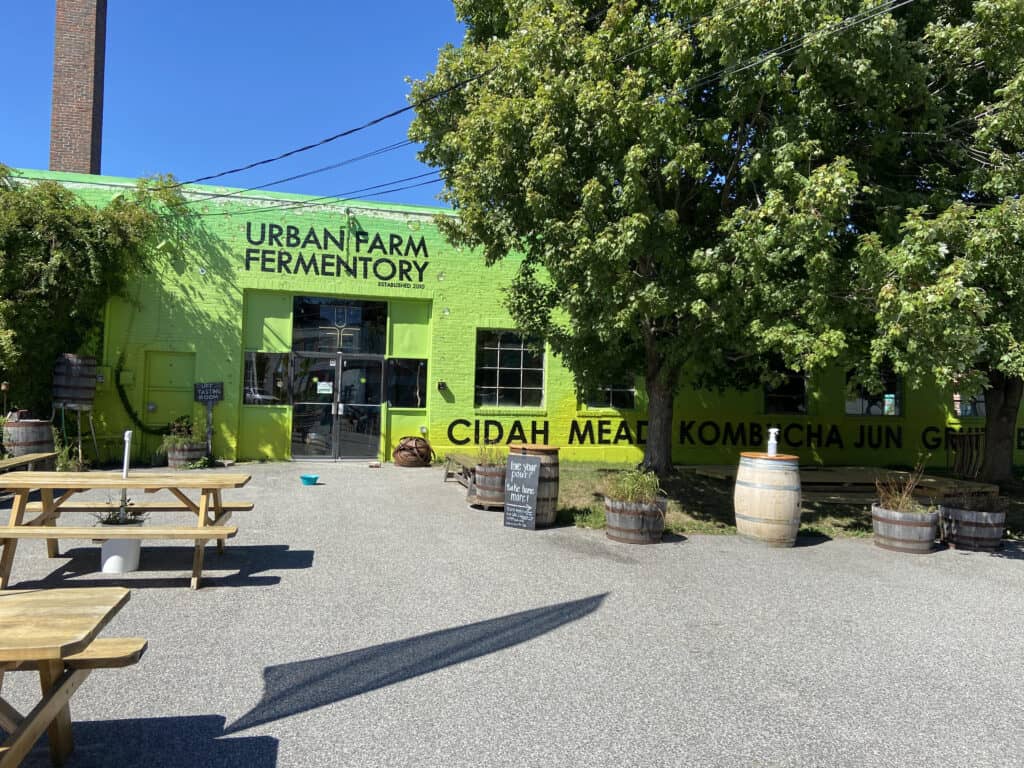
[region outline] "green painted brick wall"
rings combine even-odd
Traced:
[[[488,268],[477,254],[450,247],[434,224],[435,209],[385,204],[310,204],[308,197],[278,194],[223,197],[238,190],[214,187],[189,187],[190,205],[200,216],[193,221],[171,218],[172,230],[151,252],[152,271],[131,285],[127,296],[108,304],[100,363],[104,379],[97,392],[95,419],[112,455],[123,430],[133,427],[113,383],[117,376],[131,407],[148,426],[158,427],[184,412],[202,422],[204,407],[191,401],[192,382],[223,381],[225,399],[214,408],[214,453],[236,459],[285,459],[290,453],[291,408],[242,405],[245,352],[288,352],[291,342],[291,308],[294,295],[330,296],[388,301],[387,356],[428,359],[427,408],[383,408],[380,457],[387,460],[401,436],[425,433],[439,454],[474,451],[475,436],[541,442],[560,446],[563,459],[639,462],[646,402],[640,389],[635,411],[587,408],[578,402],[572,377],[549,352],[545,356],[545,400],[539,408],[474,408],[474,377],[477,329],[511,329],[500,295],[516,267],[516,257]],[[723,393],[683,390],[676,399],[674,459],[681,463],[734,463],[740,450],[762,449],[769,423],[783,427],[780,449],[798,454],[803,461],[830,464],[912,464],[929,452],[931,466],[946,463],[941,432],[958,421],[952,417],[950,392],[905,392],[900,417],[854,417],[845,415],[845,377],[836,369],[814,379],[806,417],[766,416],[761,390]],[[60,180],[92,204],[101,205],[136,182],[132,180],[39,171],[19,171],[24,178]],[[146,435],[135,441],[137,458],[150,458],[160,438]],[[308,255],[327,252],[313,273]],[[301,251],[305,260],[300,274],[290,274]],[[357,271],[355,278],[338,265],[339,257]],[[271,227],[279,227],[279,244],[270,244]],[[967,419],[964,425],[981,427],[982,419]]]

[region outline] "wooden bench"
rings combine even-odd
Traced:
[[[139,661],[149,645],[144,638],[134,637],[125,638],[96,638],[83,651],[63,657],[63,661],[66,666],[73,669],[121,668],[133,665]],[[6,671],[14,671],[39,666],[34,662],[19,662],[6,667]]]
[[[475,475],[474,474],[477,461],[474,457],[465,454],[453,453],[448,453],[445,458],[443,482],[453,479],[468,488],[473,484]]]
[[[237,527],[220,525],[175,527],[165,526],[85,526],[25,525],[0,527],[0,544],[5,540],[42,539],[53,541],[60,539],[79,539],[96,540],[119,539],[170,540],[193,540],[195,544],[191,588],[198,589],[201,581],[205,541],[212,540],[222,542],[237,535]]]
[[[0,459],[0,472],[4,472],[21,467],[26,466],[31,470],[35,463],[52,459],[57,456],[57,452],[38,452],[19,456]]]
[[[120,502],[106,502],[77,501],[61,503],[60,512],[103,512],[120,508]],[[131,502],[127,505],[129,510],[137,510],[149,512],[166,511],[193,511],[175,500],[166,501],[144,502]],[[222,508],[225,513],[240,511],[251,511],[254,507],[254,502],[226,502],[222,504]],[[34,513],[43,512],[43,506],[41,502],[29,502],[26,506],[26,512]]]
[[[26,661],[0,666],[0,682],[3,677],[4,671],[37,670],[46,700],[25,717],[4,700],[0,698],[0,727],[10,735],[15,744],[12,753],[5,755],[6,746],[0,747],[0,763],[7,764],[7,757],[16,766],[44,731],[49,731],[51,756],[62,763],[73,748],[68,700],[94,669],[121,668],[133,665],[140,660],[148,645],[144,638],[128,637],[124,638],[96,638],[83,650],[55,662]]]

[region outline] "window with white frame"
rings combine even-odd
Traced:
[[[477,330],[475,386],[475,406],[539,406],[543,405],[544,379],[544,358],[543,345],[537,340],[512,331],[502,330]]]

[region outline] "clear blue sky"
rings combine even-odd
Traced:
[[[314,142],[409,104],[406,77],[421,78],[435,68],[439,49],[447,43],[460,44],[463,32],[449,0],[396,0],[371,3],[337,0],[178,0],[169,4],[152,0],[108,0],[102,165],[104,175],[135,177],[167,172],[184,181],[235,167]],[[0,162],[15,168],[48,168],[55,0],[0,0]],[[405,140],[411,111],[382,124],[298,156],[209,183],[247,188],[332,164]],[[275,190],[331,196],[423,173],[430,169],[416,161],[416,146],[409,146],[344,167],[271,187]],[[379,197],[357,194],[358,198],[436,206],[440,182]]]

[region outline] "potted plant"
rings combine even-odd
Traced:
[[[923,504],[913,496],[923,474],[923,465],[919,463],[912,472],[899,474],[892,474],[876,480],[876,488],[879,498],[872,506],[872,527],[876,546],[893,551],[922,554],[932,551],[938,531],[939,511]]]
[[[1000,547],[1005,528],[1008,499],[998,496],[970,494],[964,494],[954,497],[938,507],[940,522],[940,539],[952,548],[980,551],[994,551]]]
[[[615,541],[638,544],[648,544],[660,542],[663,531],[667,502],[655,473],[636,469],[618,473],[610,479],[607,485],[604,500],[607,537]]]
[[[495,445],[486,444],[479,447],[474,468],[474,481],[469,488],[469,495],[470,503],[482,506],[504,508],[504,502],[507,460],[505,452],[499,447]]]
[[[186,415],[178,417],[171,422],[168,433],[164,436],[159,450],[167,455],[169,468],[176,469],[186,468],[191,464],[204,458],[207,452],[205,438],[194,426],[191,417]]]
[[[99,536],[101,540],[101,569],[103,573],[121,574],[137,570],[139,563],[141,548],[141,539],[103,539]],[[130,506],[125,490],[122,490],[120,503],[95,515],[100,526],[142,525],[147,512]]]

